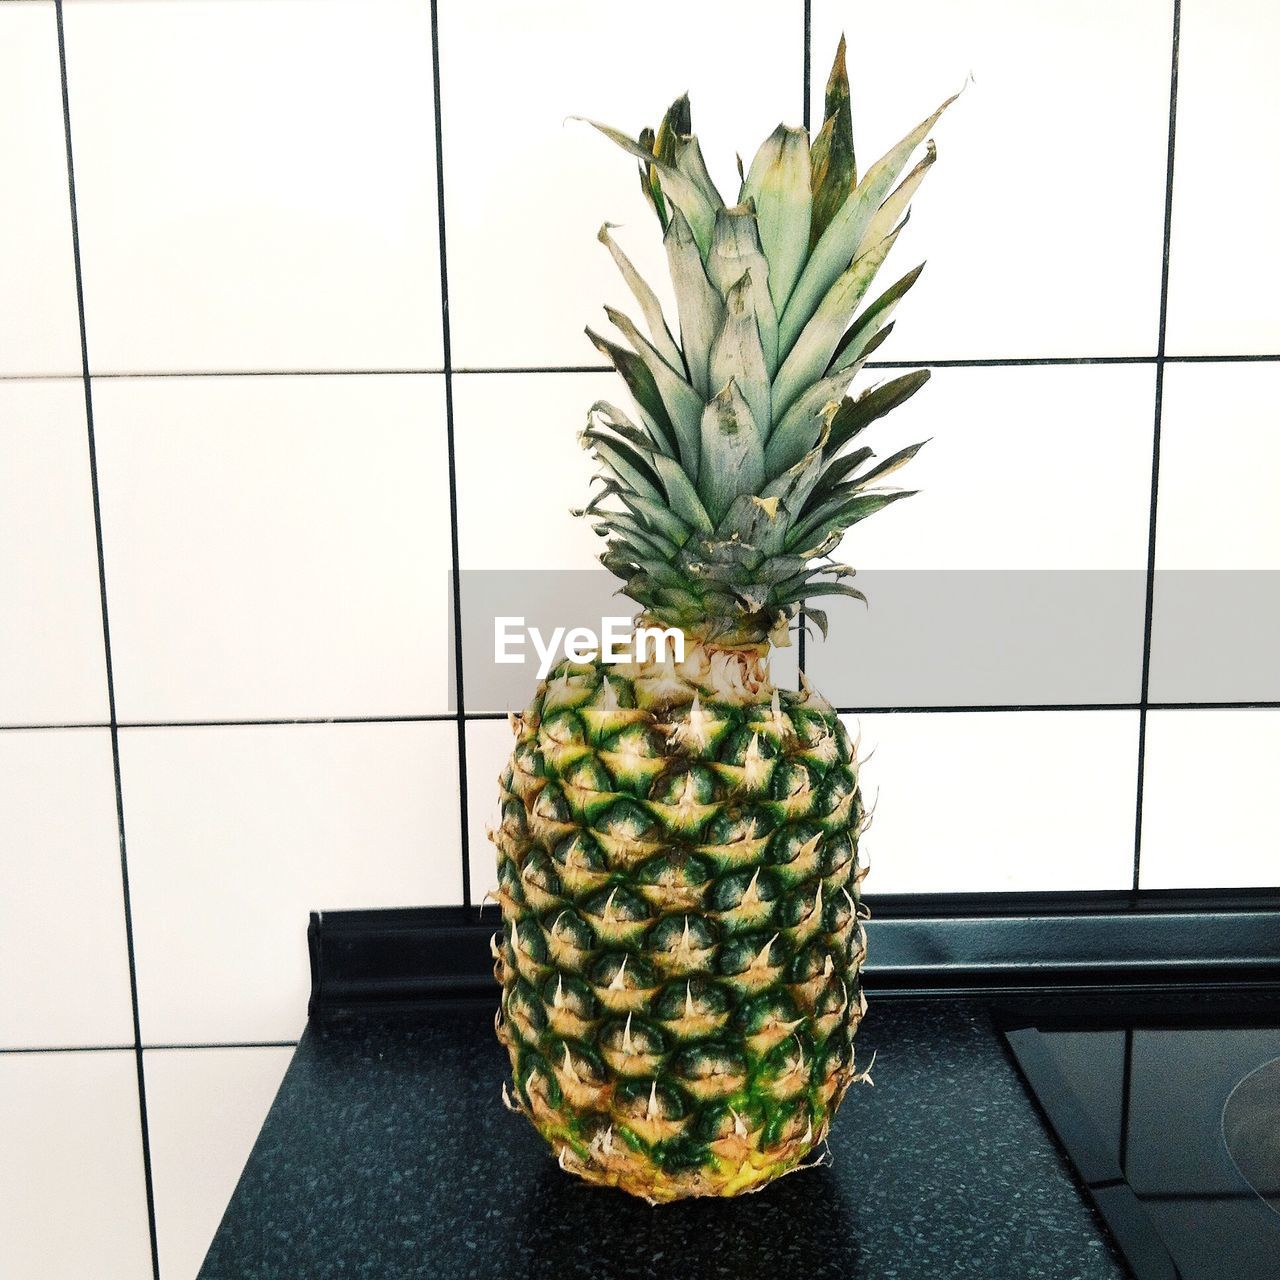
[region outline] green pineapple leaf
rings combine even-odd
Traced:
[[[851,264],[833,285],[789,352],[773,383],[773,403],[775,413],[784,413],[806,388],[824,376],[845,329],[899,234],[895,231]]]
[[[865,446],[828,462],[819,483],[815,486],[802,517],[826,499],[848,475],[864,462],[875,456],[873,450]]]
[[[605,307],[606,315],[628,341],[652,376],[673,429],[680,459],[689,470],[696,474],[702,401],[683,376],[664,361],[656,350],[625,315],[610,307]]]
[[[936,160],[937,154],[936,146],[931,139],[926,141],[926,154],[885,200],[870,221],[855,253],[855,257],[877,243],[901,222],[905,222],[911,200]]]
[[[684,370],[683,357],[667,326],[661,305],[655,293],[639,274],[630,260],[617,244],[611,234],[611,224],[605,222],[598,233],[598,238],[609,251],[626,283],[639,304],[654,346],[665,361],[676,370]]]
[[[825,451],[828,457],[834,457],[845,444],[871,423],[909,399],[929,380],[932,373],[927,369],[910,372],[872,387],[856,398],[844,400],[830,422],[830,434]]]
[[[702,449],[698,481],[698,489],[711,520],[718,523],[740,492],[754,492],[761,484],[764,473],[762,437],[756,416],[741,392],[735,379],[731,376],[724,389],[713,398],[704,411],[701,424]]]
[[[856,477],[850,482],[853,487],[859,490],[865,489],[873,480],[882,480],[911,460],[928,441],[926,440],[909,446],[895,453],[864,474]]]
[[[905,163],[946,109],[959,95],[953,95],[873,165],[856,188],[845,200],[815,246],[790,298],[780,322],[780,345],[782,350],[788,350],[833,284],[851,263],[872,220],[892,188]]]
[[[674,147],[674,163],[677,171],[684,175],[698,190],[713,210],[721,209],[725,203],[709,173],[698,139],[691,134],[676,137]]]
[[[718,290],[711,284],[688,222],[679,208],[674,208],[664,238],[670,273],[676,297],[681,342],[689,376],[693,386],[704,401],[711,397],[708,368],[711,345],[723,322],[724,302]]]
[[[812,211],[809,142],[804,130],[780,125],[762,146],[753,161],[742,188],[740,203],[751,203],[755,209],[761,247],[769,266],[768,285],[775,312],[781,313],[805,262]]]
[[[596,348],[608,357],[626,385],[652,437],[665,440],[671,453],[677,451],[675,431],[653,375],[643,359],[633,352],[606,339],[588,327],[585,332]]]
[[[684,212],[704,257],[709,249],[715,222],[715,206],[698,185],[688,174],[674,166],[657,159],[649,149],[620,131],[584,117],[572,117],[592,126],[624,150],[649,164],[662,185],[660,190]]]
[[[745,401],[753,418],[754,436],[762,445],[764,429],[771,420],[771,402],[770,383],[756,318],[751,307],[752,280],[748,272],[728,293],[724,321],[712,347],[709,369],[711,386],[723,387],[732,381]]]
[[[761,246],[756,215],[749,205],[741,205],[718,211],[711,251],[707,259],[707,274],[726,301],[730,291],[748,274],[751,279],[750,298],[770,378],[776,373],[778,358],[778,332],[776,312],[768,288],[770,268]]]
[[[865,359],[873,348],[872,344],[879,333],[883,332],[898,303],[916,282],[925,267],[922,263],[907,273],[892,285],[861,313],[839,342],[830,366],[833,371],[841,370]]]
[[[857,180],[851,117],[850,89],[846,66],[846,44],[842,34],[826,87],[824,121],[811,149],[811,188],[812,210],[809,249],[815,245],[856,184]]]
[[[827,503],[797,524],[788,535],[785,544],[788,550],[810,547],[816,548],[824,544],[829,536],[841,534],[850,527],[894,502],[915,495],[916,491],[901,490],[888,493],[863,493]]]

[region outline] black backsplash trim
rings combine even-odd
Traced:
[[[1093,989],[1156,990],[1189,987],[1248,986],[1280,982],[1280,895],[1273,891],[1203,892],[1170,891],[1139,894],[1026,894],[870,896],[869,961],[865,974],[867,988],[907,995],[946,992],[1027,993]],[[385,1009],[495,999],[489,939],[502,923],[496,906],[413,908],[312,913],[308,932],[312,981],[310,1013],[325,1015],[374,1006]]]

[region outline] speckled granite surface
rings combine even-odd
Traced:
[[[202,1280],[320,1280],[335,1278],[479,1277],[620,1280],[635,1277],[817,1278],[1051,1280],[1107,1280],[1125,1275],[1053,1147],[981,1007],[962,1001],[896,1001],[879,999],[858,1037],[860,1063],[876,1049],[875,1086],[851,1092],[832,1131],[830,1166],[797,1172],[756,1195],[737,1200],[689,1202],[654,1208],[612,1191],[591,1188],[560,1172],[526,1121],[503,1110],[497,1094],[507,1065],[485,1010],[312,1025],[302,1041],[200,1275]]]

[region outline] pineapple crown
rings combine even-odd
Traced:
[[[811,145],[807,130],[778,125],[743,175],[736,205],[727,206],[708,173],[684,95],[671,105],[659,126],[633,139],[607,126],[588,122],[639,160],[642,189],[660,220],[678,312],[679,341],[671,334],[658,299],[611,236],[609,223],[599,233],[635,298],[649,332],[610,307],[605,312],[625,343],[586,333],[622,377],[638,411],[639,426],[607,401],[593,404],[582,439],[600,466],[598,491],[583,512],[609,544],[600,558],[649,617],[723,646],[787,641],[790,622],[809,598],[839,594],[865,599],[847,580],[854,570],[828,560],[848,527],[910,493],[881,483],[920,449],[917,443],[875,464],[871,449],[851,446],[864,428],[920,390],[929,371],[913,371],[848,398],[845,392],[869,356],[888,336],[895,307],[921,273],[917,266],[859,311],[862,301],[907,219],[910,201],[936,157],[934,144],[900,182],[899,177],[953,96],[857,179],[843,37],[826,88],[824,123]],[[807,606],[805,615],[826,632],[826,613]]]

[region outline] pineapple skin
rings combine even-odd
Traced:
[[[865,821],[854,746],[831,706],[805,684],[800,692],[774,689],[767,677],[767,645],[735,650],[696,645],[682,664],[560,664],[514,723],[517,745],[501,779],[501,826],[494,832],[503,927],[493,940],[496,976],[503,987],[497,1033],[511,1055],[514,1089],[507,1104],[526,1115],[570,1173],[654,1201],[747,1193],[798,1167],[823,1139],[856,1072],[852,1039],[866,1007],[858,976],[866,953],[857,840]]]

